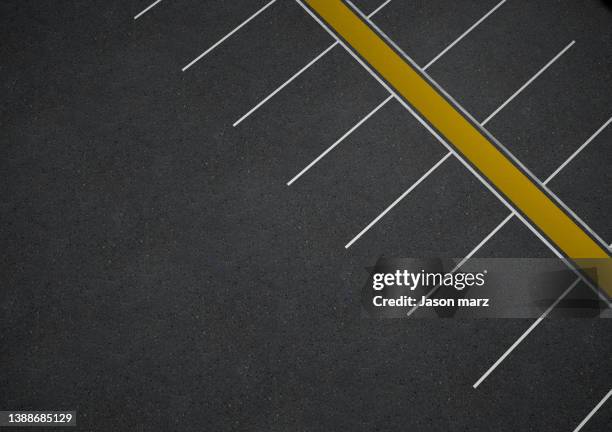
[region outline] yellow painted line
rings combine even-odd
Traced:
[[[467,119],[379,35],[346,5],[340,0],[304,0],[306,4],[358,54],[395,92],[406,100],[423,117],[493,185],[536,227],[567,257],[571,259],[587,276],[612,297],[612,268],[609,251],[593,239],[524,173],[480,130]]]

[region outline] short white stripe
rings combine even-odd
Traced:
[[[138,19],[139,18],[144,14],[155,6],[163,0],[157,0],[151,4],[150,5],[135,16],[134,15],[134,20]]]

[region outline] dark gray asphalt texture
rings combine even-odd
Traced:
[[[387,105],[290,188],[285,183],[388,95],[341,47],[334,50],[235,129],[231,124],[333,41],[294,1],[280,0],[184,74],[180,69],[264,4],[265,0],[164,0],[136,21],[132,18],[151,1],[6,0],[1,3],[2,205],[1,209],[2,271],[0,297],[0,410],[78,410],[78,431],[572,431],[612,386],[612,323],[607,320],[553,320],[544,322],[475,390],[471,386],[530,325],[531,320],[369,320],[361,318],[359,293],[368,271],[381,255],[404,257],[464,257],[508,212],[458,161],[449,160],[347,251],[343,246],[441,157],[446,150],[395,101]],[[478,120],[489,114],[574,38],[577,44],[486,126],[539,177],[545,178],[612,115],[612,9],[597,0],[510,0],[427,71]],[[498,1],[393,0],[374,21],[423,66]],[[610,126],[550,184],[551,189],[605,240],[612,243],[612,130]],[[551,256],[551,252],[521,223],[514,219],[479,252],[479,256]],[[583,432],[611,431],[611,400],[585,425]],[[383,1],[357,1],[366,13]]]

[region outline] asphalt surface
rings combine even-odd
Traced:
[[[360,289],[377,257],[463,257],[506,217],[509,211],[456,160],[450,159],[348,250],[343,246],[447,152],[400,104],[390,102],[289,188],[286,183],[389,94],[339,46],[235,129],[232,123],[334,41],[294,1],[280,0],[186,72],[180,69],[267,2],[250,0],[164,0],[136,21],[132,19],[149,1],[19,1],[1,3],[2,155],[2,268],[0,314],[0,410],[78,410],[78,431],[231,430],[266,431],[571,431],[612,387],[610,320],[552,320],[544,322],[475,390],[471,386],[532,323],[528,320],[366,320],[360,314]],[[601,1],[510,0],[429,69],[428,73],[478,119],[484,119],[573,39],[576,44],[486,126],[490,131],[540,178],[546,178],[612,115],[612,10]],[[494,1],[392,1],[373,21],[423,66],[498,2]],[[605,240],[612,243],[612,130],[609,126],[548,186]],[[512,220],[477,254],[484,257],[548,257],[553,255],[519,220]],[[608,401],[584,427],[583,432],[606,431],[612,426],[612,404]],[[355,3],[367,13],[381,2],[368,0]]]

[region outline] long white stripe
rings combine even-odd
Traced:
[[[182,70],[184,72],[226,40],[256,17],[263,12],[269,7],[274,4],[278,0],[271,0],[271,1],[258,10],[258,11],[244,21],[238,26],[231,31],[209,48],[185,66]]]
[[[477,388],[499,365],[533,330],[539,325],[541,321],[545,319],[549,314],[568,293],[580,282],[580,278],[577,278],[549,307],[511,346],[473,385],[473,388]]]
[[[585,148],[612,122],[612,117],[611,117],[590,137],[568,158],[547,178],[544,183],[546,184],[549,182],[561,171]]]
[[[552,59],[544,66],[531,78],[500,106],[483,121],[482,121],[481,125],[485,125],[500,111],[515,98],[526,88],[542,74],[568,50],[575,44],[575,41],[572,41],[564,48]]]
[[[312,60],[297,72],[252,108],[233,124],[233,128],[237,126],[247,118],[288,85],[307,70],[330,51],[338,45],[337,40],[320,53]],[[378,12],[388,5],[393,0],[387,0],[368,15],[368,19],[372,17]]]
[[[237,126],[262,106],[269,100],[273,97],[297,78],[315,63],[328,53],[332,49],[338,44],[335,42],[320,53],[312,60],[289,79],[252,108],[233,124],[233,128]]]
[[[431,174],[443,163],[453,154],[449,152],[443,157],[433,166],[414,183],[401,195],[390,205],[372,221],[359,233],[350,241],[345,245],[346,250],[364,234],[383,217],[402,200],[409,194],[422,182]]]
[[[304,174],[324,157],[330,152],[362,124],[366,121],[385,105],[389,100],[393,99],[393,95],[390,95],[373,110],[369,113],[343,135],[302,170],[287,183],[288,187],[292,184],[300,177]]]
[[[477,21],[469,28],[449,45],[441,52],[422,68],[425,70],[435,63],[436,61],[444,55],[465,37],[492,14],[508,0],[503,0],[494,7],[487,13]]]
[[[514,217],[514,213],[511,213],[499,224],[467,255],[448,273],[454,273],[460,268],[483,246],[504,226]],[[440,288],[438,286],[431,289],[424,297],[428,299]],[[407,318],[412,315],[420,306],[416,305],[410,309],[406,315]]]

